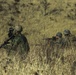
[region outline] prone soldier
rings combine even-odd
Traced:
[[[55,53],[56,57],[60,57],[63,56],[65,45],[65,41],[63,37],[62,38],[62,33],[60,32],[59,31],[56,35],[56,40],[57,38],[56,42],[56,46]]]
[[[65,31],[63,32],[66,43],[66,47],[68,48],[72,46],[76,46],[76,37],[75,36],[71,34],[70,30],[66,29],[67,30],[63,30]]]
[[[62,33],[60,32],[59,31],[56,35],[56,37],[57,41],[56,39],[57,48],[64,48],[65,46],[65,41],[63,37],[62,38]]]

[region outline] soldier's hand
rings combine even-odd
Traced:
[[[3,43],[7,44],[10,42],[6,41]]]

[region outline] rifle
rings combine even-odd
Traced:
[[[11,36],[11,37],[4,41],[4,43],[0,45],[0,49],[1,48],[7,44],[8,44],[11,39],[15,37],[13,36]]]
[[[13,30],[15,30],[13,28],[9,28],[8,36],[9,38],[8,39],[4,41],[4,43],[0,45],[0,49],[1,48],[7,44],[10,43],[8,42],[14,38]]]

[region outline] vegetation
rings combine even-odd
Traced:
[[[73,48],[69,49],[65,49],[62,55],[62,51],[64,50],[60,50],[60,56],[59,58],[55,58],[57,57],[51,55],[51,50],[50,53],[51,60],[50,58],[48,63],[47,54],[47,49],[45,49],[45,45],[44,47],[45,41],[43,39],[48,37],[48,38],[53,36],[59,31],[63,33],[64,29],[70,29],[73,34],[76,34],[76,11],[76,1],[74,0],[54,0],[6,0],[0,0],[0,40],[1,38],[0,43],[1,45],[5,39],[6,40],[8,38],[7,33],[8,33],[8,29],[11,25],[12,26],[19,24],[22,25],[24,29],[23,30],[23,34],[27,37],[30,47],[30,51],[26,59],[27,60],[22,60],[18,59],[21,57],[19,55],[15,55],[15,52],[13,52],[9,55],[11,56],[7,56],[7,50],[3,49],[0,49],[0,75],[75,75],[75,70],[73,66],[76,66],[76,50]],[[42,6],[41,1],[43,1],[43,5]]]

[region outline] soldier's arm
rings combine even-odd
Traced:
[[[11,45],[9,41],[5,41],[0,47],[1,48],[7,49],[11,49]]]
[[[76,36],[73,36],[72,39],[72,41],[76,41]]]
[[[12,46],[10,45],[6,45],[2,47],[2,48],[10,50],[12,49]]]
[[[12,43],[12,49],[15,50],[20,42],[20,38],[15,38]]]

